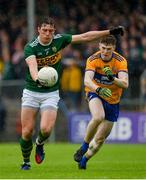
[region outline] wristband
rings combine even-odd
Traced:
[[[98,95],[99,93],[102,88],[100,87],[99,87],[95,90]]]

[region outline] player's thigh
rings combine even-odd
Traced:
[[[59,90],[52,92],[45,95],[44,93],[44,100],[42,100],[40,108],[41,110],[41,128],[45,129],[44,128],[47,130],[47,126],[49,128],[52,128],[52,125],[53,127],[56,120],[57,113],[59,100],[60,99],[59,95],[59,91],[57,91]]]
[[[38,110],[34,108],[28,107],[22,107],[21,112],[21,120],[22,128],[27,128],[32,129],[34,126],[35,122],[35,118]]]
[[[104,120],[100,123],[100,124],[97,129],[97,131],[95,135],[96,138],[104,138],[105,139],[110,133],[112,129],[114,123],[110,121]]]
[[[104,119],[105,115],[105,114],[102,102],[99,98],[94,98],[90,100],[89,103],[89,107],[91,114],[94,120],[95,119]]]
[[[53,108],[49,108],[47,109],[46,109],[42,111],[41,112],[41,124],[40,125],[41,129],[46,129],[47,132],[49,129],[52,129],[55,123],[57,116],[57,109]]]
[[[58,90],[55,91],[47,93],[43,93],[42,97],[41,98],[40,109],[42,113],[44,110],[50,109],[54,109],[54,110],[58,109],[58,104],[60,99],[59,92]]]

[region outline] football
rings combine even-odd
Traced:
[[[58,74],[56,70],[52,67],[44,67],[40,69],[38,73],[38,80],[44,84],[45,84],[45,86],[51,87],[51,86],[55,85],[58,79]]]

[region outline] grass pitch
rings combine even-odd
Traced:
[[[116,178],[125,179],[129,178],[142,179],[146,178],[146,145],[127,145],[115,144],[117,145],[109,144],[104,144],[104,145],[98,154],[95,155],[88,163],[86,170],[78,170],[77,163],[73,161],[73,155],[75,151],[79,148],[79,145],[71,144],[46,144],[45,148],[46,156],[45,160],[41,165],[37,165],[34,160],[34,148],[31,156],[32,168],[31,170],[27,171],[20,170],[21,158],[21,154],[19,144],[4,144],[0,143],[0,178],[3,179],[70,179],[68,178],[77,179],[109,179]]]

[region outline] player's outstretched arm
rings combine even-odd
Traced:
[[[124,27],[122,26],[116,26],[118,27],[114,27],[108,30],[98,31],[91,31],[81,34],[77,35],[73,35],[72,38],[72,43],[76,43],[89,42],[95,40],[96,40],[101,37],[104,36],[111,34],[112,35],[123,35],[124,33]]]

